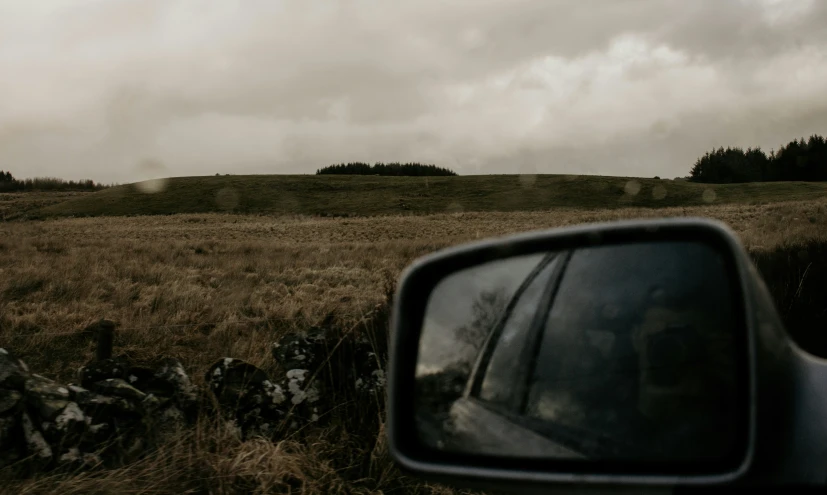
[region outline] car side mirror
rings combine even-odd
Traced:
[[[804,470],[772,456],[811,450],[769,431],[758,445],[759,420],[776,417],[776,427],[787,433],[796,431],[790,408],[773,403],[772,396],[797,381],[795,369],[809,369],[811,376],[823,376],[823,367],[800,368],[802,354],[786,337],[763,283],[734,234],[721,223],[702,219],[670,219],[599,224],[518,235],[451,248],[419,260],[404,272],[395,299],[389,391],[388,431],[391,454],[402,468],[437,481],[468,483],[472,486],[508,487],[514,484],[709,485],[749,481],[824,482],[825,468]],[[759,401],[758,384],[767,389]],[[823,399],[812,407],[827,409]]]

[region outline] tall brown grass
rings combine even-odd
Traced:
[[[760,205],[599,211],[565,210],[525,213],[472,213],[351,219],[245,216],[211,214],[121,218],[86,218],[0,224],[0,347],[10,348],[40,373],[58,380],[70,381],[78,367],[93,357],[93,344],[81,330],[92,321],[103,317],[115,320],[119,326],[114,345],[137,362],[152,362],[159,354],[179,358],[196,382],[203,383],[203,374],[212,363],[223,356],[239,357],[274,374],[278,370],[270,355],[270,343],[286,332],[301,330],[326,321],[339,328],[350,328],[384,301],[387,279],[395,279],[406,264],[427,252],[463,241],[535,229],[615,219],[690,215],[717,218],[729,224],[757,257],[782,250],[800,252],[799,246],[827,244],[827,200]],[[369,431],[354,431],[348,421],[333,422],[300,440],[291,437],[280,443],[241,440],[208,419],[149,457],[117,470],[41,475],[32,479],[7,481],[4,491],[18,493],[375,493],[399,490],[427,493],[448,493],[446,488],[419,483],[400,474],[388,460],[380,418]],[[789,266],[775,277],[791,288],[801,280],[799,266]],[[777,298],[802,298],[794,289],[776,289]]]

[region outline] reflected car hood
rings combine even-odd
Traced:
[[[474,399],[460,398],[451,406],[450,419],[451,449],[469,453],[477,453],[498,456],[579,459],[587,459],[584,455],[552,441],[545,437],[510,421],[505,417],[485,407]]]

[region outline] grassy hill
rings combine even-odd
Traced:
[[[139,184],[124,185],[85,195],[39,209],[33,215],[40,218],[61,216],[141,215],[218,212],[352,216],[436,213],[450,211],[534,211],[561,207],[591,209],[602,209],[634,206],[645,207],[661,207],[735,203],[759,203],[827,197],[827,183],[756,183],[721,185],[710,185],[668,180],[597,176],[538,175],[534,176],[502,175],[438,177],[319,176],[253,175],[249,176],[214,176],[173,178],[166,180],[163,189],[154,193],[143,192]]]

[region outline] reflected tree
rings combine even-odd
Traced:
[[[466,351],[462,354],[473,360],[481,349],[487,337],[502,316],[508,303],[508,293],[503,287],[493,290],[481,292],[474,301],[472,306],[473,318],[468,324],[458,327],[455,331],[456,340],[466,346]]]
[[[472,364],[484,344],[485,340],[503,314],[508,302],[508,294],[504,287],[493,290],[480,292],[472,303],[472,318],[468,323],[457,328],[454,333],[456,344],[456,360],[445,366],[438,372],[418,377],[416,387],[417,405],[415,414],[418,432],[422,440],[433,446],[443,445],[450,438],[449,411],[452,403],[461,397],[472,369]]]

